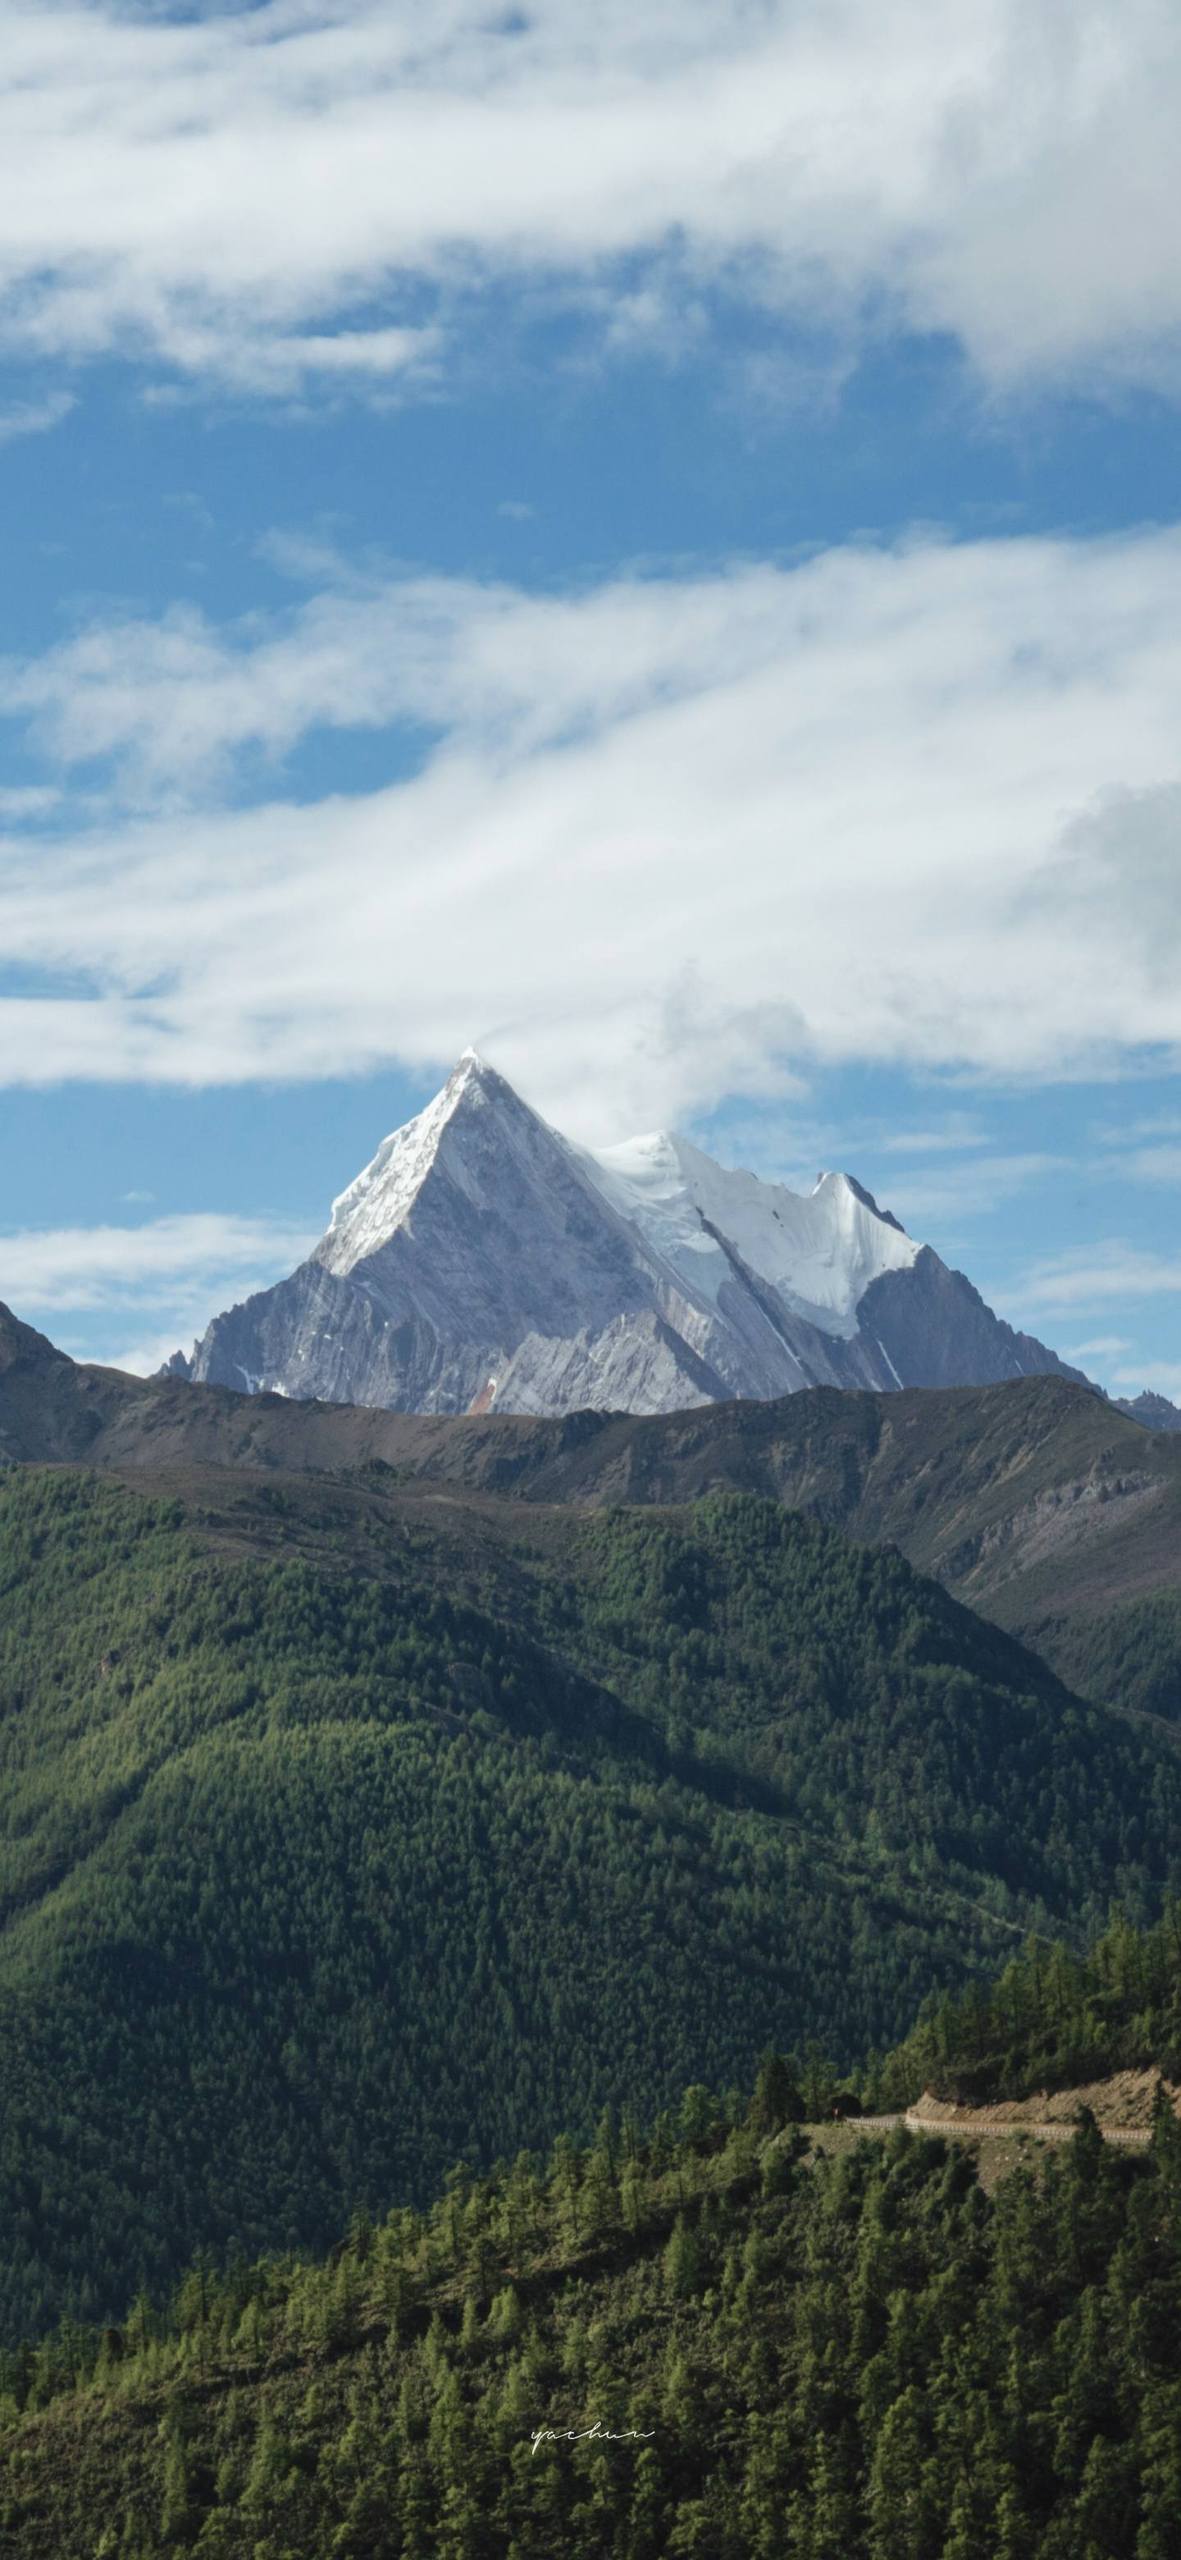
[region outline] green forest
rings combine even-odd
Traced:
[[[462,1553],[421,1510],[343,1515],[324,1492],[256,1488],[245,1524],[74,1470],[19,1470],[0,1480],[0,2203],[6,2232],[0,2335],[117,2316],[131,2290],[167,2288],[198,2244],[219,2257],[327,2246],[350,2212],[424,2203],[457,2156],[475,2167],[595,2126],[607,2105],[653,2116],[691,2082],[741,2086],[765,2046],[821,2043],[843,2069],[898,2040],[925,1999],[994,1970],[1031,1929],[1087,1942],[1117,1891],[1135,1919],[1158,1909],[1181,1816],[1181,1765],[1155,1731],[1080,1704],[1036,1660],[905,1565],[749,1496],[715,1497],[681,1513],[515,1514],[511,1535],[465,1526]]]
[[[650,2126],[606,2112],[589,2141],[559,2140],[482,2176],[457,2166],[427,2210],[356,2216],[326,2260],[195,2261],[162,2309],[139,2296],[120,2325],[87,2330],[67,2319],[44,2342],[0,2356],[0,2529],[17,2560],[144,2560],[184,2550],[231,2560],[548,2560],[559,2550],[591,2560],[1023,2560],[1172,2560],[1181,2505],[1181,2125],[1160,2092],[1150,2144],[1137,2155],[1107,2147],[1089,2115],[1061,2151],[1022,2154],[989,2190],[965,2148],[904,2131],[850,2138],[834,2157],[795,2121],[803,2105],[826,2106],[834,2083],[822,2064],[768,2056],[748,2096],[693,2086]],[[1097,1980],[1131,1942],[1122,1923],[1097,1961]]]
[[[900,2103],[922,2086],[969,2103],[985,2098],[1022,2097],[1036,2089],[1074,2088],[1124,2070],[1155,2066],[1174,2082],[1181,2082],[1181,1905],[1171,1901],[1155,1927],[1137,1931],[1121,1913],[1093,1946],[1081,1954],[1066,1945],[1030,1939],[993,1984],[973,1980],[963,1991],[930,1998],[914,2031],[892,2055],[875,2084],[875,2098],[885,2105]]]

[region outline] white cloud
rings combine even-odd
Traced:
[[[197,1283],[202,1303],[223,1304],[223,1291],[237,1296],[270,1283],[304,1257],[313,1239],[304,1231],[277,1221],[213,1213],[172,1215],[139,1225],[110,1225],[21,1231],[0,1235],[0,1299],[44,1311],[127,1307],[146,1300],[155,1305],[165,1298],[187,1306]]]
[[[7,825],[25,825],[48,815],[60,801],[61,793],[55,786],[0,786],[0,827]]]
[[[0,1079],[43,1083],[78,1075],[197,1083],[355,1071],[395,1058],[426,1073],[475,1038],[561,1123],[587,1133],[709,1108],[723,1093],[783,1090],[784,1070],[853,1057],[1019,1078],[1115,1071],[1153,1045],[1181,1047],[1181,913],[1176,898],[1181,534],[1154,530],[1104,542],[1026,540],[832,551],[789,570],[741,567],[694,580],[627,579],[569,598],[439,580],[356,584],[225,631],[191,613],[85,631],[38,661],[6,666],[2,698],[59,764],[104,761],[125,801],[113,819],[66,839],[0,844],[0,943],[14,964],[62,979],[59,996],[0,1003]],[[176,805],[231,781],[242,754],[279,757],[310,730],[402,723],[436,733],[418,772],[365,796],[239,808]]]
[[[1036,1261],[1014,1288],[996,1297],[996,1304],[1008,1313],[1014,1308],[1069,1314],[1073,1310],[1148,1299],[1181,1291],[1181,1256],[1145,1251],[1117,1238],[1090,1247],[1084,1246]]]
[[[953,1154],[964,1150],[987,1147],[988,1132],[967,1113],[954,1112],[943,1116],[938,1125],[915,1130],[892,1131],[876,1136],[874,1142],[880,1152],[892,1155],[924,1156],[934,1154]]]
[[[1121,1162],[1120,1170],[1136,1179],[1173,1185],[1181,1182],[1181,1143],[1155,1145],[1133,1149]]]
[[[287,398],[349,386],[367,388],[374,397],[394,386],[421,386],[433,377],[441,342],[438,327],[362,329],[300,334],[256,328],[233,331],[222,324],[170,321],[157,332],[156,351],[182,376],[212,377],[234,393]],[[172,391],[158,389],[147,395],[153,399],[172,399]]]
[[[170,1215],[139,1224],[30,1230],[0,1235],[0,1299],[46,1330],[80,1361],[100,1357],[118,1368],[147,1375],[200,1336],[214,1313],[287,1275],[306,1255],[315,1238],[307,1230],[280,1219],[216,1213]],[[108,1345],[96,1353],[93,1338],[96,1310]],[[150,1193],[125,1194],[128,1203],[149,1200]],[[83,1319],[83,1330],[71,1329],[70,1316]]]
[[[1067,1347],[1063,1356],[1072,1361],[1080,1361],[1088,1358],[1109,1359],[1134,1351],[1135,1345],[1129,1338],[1118,1335],[1100,1335]]]
[[[1181,274],[1174,247],[1176,129],[1181,101],[1181,20],[1158,1],[948,0],[937,16],[920,0],[657,0],[639,12],[621,0],[542,0],[511,20],[459,0],[424,11],[409,0],[266,0],[259,8],[182,16],[66,1],[48,10],[5,0],[0,8],[0,312],[7,341],[43,355],[125,352],[265,390],[285,375],[353,361],[326,352],[340,325],[397,329],[428,292],[445,325],[490,281],[539,273],[582,299],[610,336],[682,328],[717,291],[754,297],[831,336],[887,326],[953,334],[992,383],[1066,375],[1092,387],[1114,377],[1177,388]]]
[[[50,431],[62,422],[76,405],[75,395],[65,392],[56,392],[39,399],[28,400],[0,407],[0,445],[28,436]]]

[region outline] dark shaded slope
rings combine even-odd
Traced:
[[[81,1369],[47,1339],[0,1304],[0,1462],[43,1461],[85,1457],[110,1416],[135,1402],[139,1383],[118,1373]]]
[[[908,1387],[940,1387],[965,1383],[997,1383],[1047,1373],[1085,1385],[1084,1375],[1035,1338],[998,1319],[966,1275],[945,1265],[929,1246],[922,1246],[911,1271],[883,1273],[868,1286],[858,1306],[859,1334],[884,1349],[895,1381],[903,1379]]]

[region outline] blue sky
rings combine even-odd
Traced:
[[[473,1040],[558,1124],[592,1140],[674,1120],[726,1156],[801,1182],[845,1164],[1003,1308],[1116,1389],[1181,1391],[1181,896],[1178,891],[1181,278],[1170,250],[1181,28],[1157,8],[972,0],[931,8],[710,0],[592,14],[556,0],[519,15],[350,5],[156,14],[0,4],[0,899],[0,1294],[76,1352],[150,1365],[222,1305],[291,1266],[356,1168]]]

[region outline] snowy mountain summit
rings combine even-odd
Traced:
[[[215,1319],[188,1361],[177,1353],[170,1368],[197,1381],[411,1411],[560,1413],[583,1407],[656,1413],[735,1397],[768,1398],[823,1384],[877,1388],[984,1383],[1050,1370],[1073,1375],[1052,1351],[995,1318],[968,1281],[915,1241],[846,1173],[824,1173],[806,1196],[719,1165],[678,1135],[653,1134],[594,1154],[561,1138],[472,1050],[426,1109],[390,1137],[334,1205],[327,1233],[292,1276]]]

